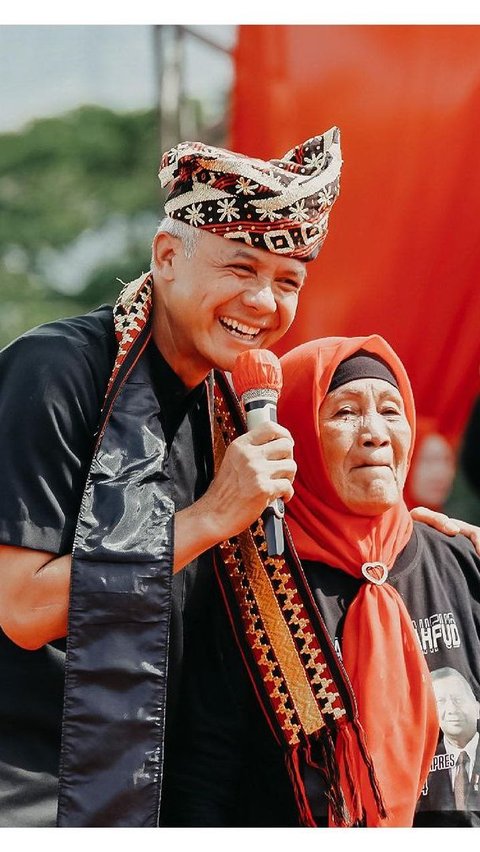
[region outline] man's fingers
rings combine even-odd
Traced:
[[[297,463],[291,458],[285,458],[275,462],[269,462],[268,469],[271,479],[280,479],[285,478],[292,482],[297,472]]]
[[[292,442],[288,438],[277,438],[265,444],[261,445],[264,458],[274,461],[275,460],[280,460],[288,458],[292,458],[293,448]]]
[[[472,543],[475,548],[477,555],[480,556],[480,527],[463,521],[458,519],[450,519],[450,523],[457,525],[459,533],[467,537]]]
[[[260,470],[256,470],[254,476],[250,481],[245,497],[254,493],[263,494],[265,499],[270,502],[277,497],[282,497],[284,492],[289,495],[289,500],[292,495],[292,482],[294,481],[296,470],[296,464],[291,460],[283,460],[280,462],[267,462],[265,466]]]
[[[284,502],[289,502],[292,498],[294,494],[294,489],[291,483],[287,479],[284,486],[282,491],[281,496]]]
[[[286,478],[280,478],[276,479],[272,479],[270,484],[271,486],[271,491],[268,500],[267,505],[274,501],[275,499],[280,498],[285,502],[288,502],[293,497],[294,489],[290,480]]]
[[[287,439],[293,448],[294,443],[293,439],[289,431],[281,425],[272,421],[260,424],[236,440],[244,439],[249,443],[256,446],[263,445],[278,439]]]
[[[462,519],[451,518],[444,513],[436,512],[425,507],[417,507],[411,510],[412,519],[425,523],[448,535],[462,534],[470,540],[475,548],[478,556],[480,556],[480,527],[461,520]]]
[[[422,522],[448,535],[454,535],[461,532],[459,524],[456,520],[452,519],[444,513],[439,512],[423,507],[415,507],[410,513],[413,520]]]

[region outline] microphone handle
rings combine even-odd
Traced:
[[[262,517],[266,538],[268,556],[279,556],[283,554],[284,548],[283,517],[285,513],[284,504],[282,498],[276,498],[263,512]],[[267,400],[258,399],[244,404],[248,431],[263,422],[277,422],[277,405]]]

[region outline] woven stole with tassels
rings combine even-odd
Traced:
[[[260,518],[251,528],[216,547],[215,568],[236,638],[261,705],[277,740],[285,750],[287,765],[294,788],[302,825],[315,825],[304,784],[302,768],[306,763],[317,768],[323,778],[332,813],[338,826],[351,824],[359,816],[347,812],[335,762],[335,739],[340,735],[360,737],[354,698],[348,681],[311,594],[287,530],[285,555],[278,557],[268,557],[263,523]],[[219,467],[230,442],[245,429],[241,412],[223,375],[217,373],[214,394],[214,446],[215,468]],[[350,802],[356,797],[352,778],[347,798]],[[360,751],[364,752],[364,744],[360,742]]]

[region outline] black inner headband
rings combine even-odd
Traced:
[[[388,382],[399,389],[399,386],[396,378],[387,364],[378,356],[364,350],[360,350],[339,364],[334,373],[329,387],[328,392],[332,391],[344,384],[362,378],[377,378]]]

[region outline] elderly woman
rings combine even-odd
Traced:
[[[480,696],[480,561],[470,543],[461,536],[449,537],[412,520],[402,495],[411,456],[415,430],[414,400],[406,372],[398,357],[380,336],[322,339],[301,345],[281,358],[285,385],[279,404],[279,420],[293,433],[297,466],[294,497],[286,506],[288,524],[312,594],[351,682],[358,705],[358,711],[388,816],[379,817],[366,776],[360,782],[366,825],[480,825],[479,771],[476,761],[477,732],[464,749],[458,737],[439,736],[438,687],[434,690],[429,672],[444,669],[460,672],[474,696]],[[459,702],[443,688],[442,701],[449,701],[450,728],[460,728],[463,721]],[[320,793],[317,797],[317,825],[326,824],[327,802]],[[443,795],[437,794],[439,777],[445,779]]]

